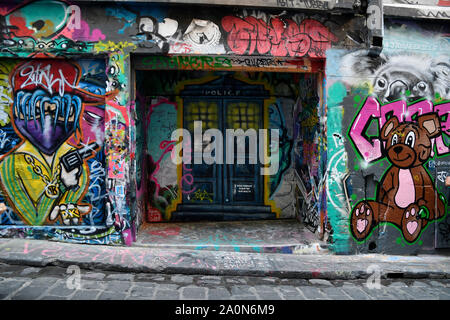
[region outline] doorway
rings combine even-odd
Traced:
[[[320,129],[317,113],[318,100],[310,98],[318,96],[319,85],[315,74],[279,72],[211,71],[187,70],[136,70],[136,167],[137,197],[146,222],[171,221],[186,221],[251,220],[285,218],[297,218],[295,189],[296,185],[298,161],[293,150],[297,144],[307,145],[309,151],[300,161],[306,165],[306,160],[315,162],[310,164],[310,172],[317,175],[317,152],[313,152],[315,131]],[[190,149],[192,162],[176,164],[172,161],[174,149],[179,145],[171,134],[178,129],[185,129],[193,141]],[[271,155],[272,130],[278,131],[277,168],[269,174],[260,174],[270,165],[261,161],[260,148]],[[207,163],[205,159],[205,151],[216,139],[215,135],[204,137],[209,129],[215,129],[224,140],[220,148],[213,148],[210,154],[214,161]],[[230,129],[235,131],[240,130],[244,133],[242,137],[244,153],[234,152],[230,157],[229,146],[238,151],[238,136],[228,139],[227,133]],[[202,121],[198,128],[203,136],[200,149],[195,148],[195,123]],[[309,114],[309,120],[302,119],[297,112],[301,109]],[[267,135],[261,138],[259,130],[267,130]],[[256,150],[256,161],[254,155],[250,150]],[[200,158],[202,162],[196,162],[195,158]]]
[[[264,128],[264,102],[270,99],[270,93],[260,84],[250,84],[234,77],[234,73],[224,72],[215,74],[212,79],[207,78],[203,82],[192,84],[186,84],[179,92],[179,105],[183,110],[183,128],[187,129],[195,140],[195,123],[201,124],[201,131],[206,133],[215,129],[218,136],[203,137],[201,141],[202,145],[196,148],[194,143],[191,163],[182,165],[181,183],[182,199],[172,214],[172,218],[176,220],[209,219],[218,219],[275,217],[269,206],[264,205],[264,182],[261,173],[261,164],[255,157],[258,149],[265,141],[259,141],[257,133],[260,129]],[[203,158],[209,144],[215,146],[210,154],[211,162]],[[242,130],[243,136],[235,138],[234,134],[238,130]],[[238,153],[239,146],[244,152]],[[233,136],[228,135],[231,129]]]

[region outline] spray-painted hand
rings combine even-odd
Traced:
[[[61,165],[61,169],[60,178],[66,188],[70,189],[72,188],[76,188],[79,184],[79,179],[81,175],[80,167],[78,167],[68,172],[66,170],[63,165]]]
[[[69,203],[67,204],[61,204],[54,208],[50,215],[50,220],[54,220],[61,216],[62,221],[64,225],[78,225],[81,220],[81,216],[86,214],[90,212],[91,206],[87,204],[81,204],[81,205]]]
[[[0,205],[0,214],[5,213],[3,212],[7,211],[8,208],[7,207],[5,204],[6,203],[1,202]]]

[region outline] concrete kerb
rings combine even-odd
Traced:
[[[71,265],[78,265],[81,269],[137,273],[155,273],[201,275],[232,276],[247,276],[308,279],[343,280],[367,279],[374,273],[370,271],[369,266],[377,266],[381,279],[393,278],[416,279],[422,278],[443,279],[450,279],[450,257],[440,256],[390,256],[377,254],[349,256],[327,255],[308,255],[248,253],[192,250],[160,249],[137,247],[117,247],[62,243],[39,240],[12,239],[7,241],[0,241],[0,262],[8,264],[34,266],[40,267],[51,266],[67,267]]]

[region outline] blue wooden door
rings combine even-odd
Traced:
[[[182,169],[182,175],[181,184],[184,204],[223,204],[223,165],[219,164],[206,164],[203,160],[201,164],[195,164],[194,160],[197,155],[202,159],[203,151],[199,154],[194,152],[194,145],[191,146],[191,164],[183,164]],[[221,130],[223,125],[221,119],[222,105],[222,101],[217,99],[201,99],[190,98],[184,99],[183,114],[183,124],[184,128],[190,131],[192,144],[195,143],[194,138],[194,121],[202,121],[202,134],[208,129],[215,128]],[[205,147],[206,142],[202,144],[202,151]]]
[[[198,155],[194,152],[194,146],[191,147],[192,163],[182,165],[182,187],[184,204],[199,204],[227,206],[252,205],[263,204],[263,180],[261,175],[258,154],[259,143],[258,138],[258,130],[263,128],[263,115],[262,100],[255,98],[228,98],[224,99],[207,97],[191,98],[184,98],[183,115],[183,122],[184,128],[190,131],[193,143],[194,143],[194,121],[202,121],[202,134],[208,129],[219,129],[222,133],[223,138],[222,151],[223,159],[222,163],[206,164],[203,160],[201,164],[194,164],[195,155],[202,157],[202,154]],[[231,163],[227,163],[227,140],[226,129],[236,130],[241,129],[246,133],[250,133],[249,129],[253,129],[256,135],[244,136],[242,140],[245,145],[244,154],[238,154],[238,140],[234,137],[234,155]],[[256,162],[250,158],[250,148],[256,148]],[[203,141],[202,150],[213,141]],[[216,156],[215,151],[211,155]]]
[[[239,205],[250,204],[260,204],[263,200],[263,184],[262,177],[260,173],[260,164],[258,156],[259,144],[258,130],[263,128],[262,114],[263,110],[261,100],[240,98],[242,99],[227,99],[223,100],[223,123],[225,128],[236,130],[241,129],[244,133],[242,140],[246,144],[241,146],[245,149],[244,155],[238,153],[238,139],[234,139],[234,157],[232,164],[226,164],[224,168],[224,176],[223,183],[224,187],[225,204]],[[250,154],[253,148],[253,160]],[[230,152],[225,148],[224,154]],[[250,133],[252,129],[254,134],[245,135]]]

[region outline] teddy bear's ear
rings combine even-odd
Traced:
[[[439,135],[441,131],[441,127],[438,115],[435,113],[427,113],[427,114],[419,116],[417,120],[420,128],[424,129],[429,137],[429,138],[433,138]]]
[[[392,116],[383,126],[381,130],[380,138],[383,140],[387,140],[389,136],[389,135],[399,124],[398,118],[396,116]]]

